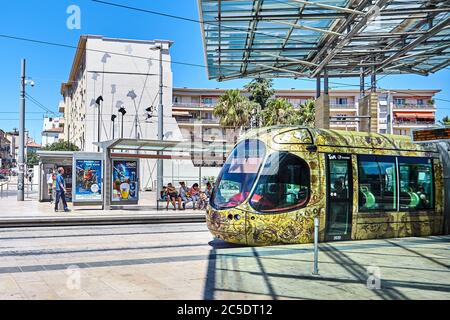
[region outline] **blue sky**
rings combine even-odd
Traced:
[[[80,35],[92,34],[110,37],[140,39],[166,39],[175,41],[171,51],[173,61],[181,61],[204,65],[204,57],[199,24],[104,5],[87,0],[23,0],[3,2],[0,12],[0,35],[14,36],[76,46]],[[67,80],[75,49],[24,42],[0,37],[0,129],[11,130],[18,126],[20,63],[21,58],[27,58],[27,75],[34,79],[37,84],[34,88],[27,88],[27,92],[49,109],[56,111],[58,103],[61,98],[59,91],[61,82]],[[423,77],[414,75],[388,76],[379,81],[378,86],[383,88],[400,89],[440,89],[443,91],[435,98],[449,101],[437,100],[438,112],[438,119],[450,114],[450,71],[448,67],[434,75]],[[199,67],[193,67],[173,64],[174,86],[178,87],[239,88],[249,80],[221,82],[207,80],[206,69]],[[113,0],[117,3],[191,18],[198,19],[197,0],[134,0]],[[27,102],[27,119],[26,126],[32,136],[39,142],[44,111],[34,104]],[[65,25],[69,15],[65,12],[70,5],[78,5],[81,9],[81,30],[69,30]],[[314,81],[279,79],[275,81],[275,88],[314,88]],[[357,84],[359,79],[332,79],[342,83]]]

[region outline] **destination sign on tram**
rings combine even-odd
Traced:
[[[414,142],[435,142],[445,140],[450,140],[450,127],[446,127],[444,128],[422,129],[417,129],[413,131],[412,132],[412,138]]]

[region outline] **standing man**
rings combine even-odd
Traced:
[[[58,173],[56,177],[56,192],[55,209],[54,207],[55,212],[57,212],[60,199],[62,200],[64,206],[64,210],[65,212],[69,212],[69,211],[65,197],[66,189],[65,181],[63,175],[65,170],[61,167],[58,168]]]

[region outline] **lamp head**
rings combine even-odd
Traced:
[[[126,111],[124,107],[121,107],[118,111],[124,116],[126,113]]]
[[[115,114],[111,115],[111,121],[114,122],[117,117],[117,115],[113,115]]]
[[[101,100],[103,103],[103,98],[104,97],[100,96],[96,99],[95,103],[98,105],[100,105]]]

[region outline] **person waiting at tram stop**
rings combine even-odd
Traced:
[[[201,191],[200,193],[199,185],[198,183],[194,183],[190,189],[189,191],[191,198],[193,202],[193,209],[196,210],[197,208],[201,209],[200,197]]]
[[[213,188],[211,183],[209,182],[207,182],[205,191],[204,192],[200,190],[200,202],[199,209],[204,209],[206,208],[212,194]]]
[[[182,202],[183,210],[185,209],[187,203],[191,202],[192,200],[192,198],[189,189],[186,185],[184,181],[179,182],[180,185],[179,194],[181,198]]]
[[[67,204],[65,196],[66,190],[66,186],[65,181],[63,176],[64,172],[64,168],[60,167],[59,167],[57,171],[58,173],[56,177],[56,194],[55,205],[54,209],[56,213],[58,210],[59,201],[61,200],[63,204],[65,213],[70,211]]]
[[[176,210],[176,203],[178,203],[178,209],[181,210],[181,198],[178,193],[176,189],[172,184],[173,183],[168,183],[167,187],[163,187],[162,194],[160,196],[165,196],[165,200],[167,200],[166,210],[168,210],[169,205],[171,202],[173,206],[173,210]],[[163,197],[161,198],[164,199]]]

